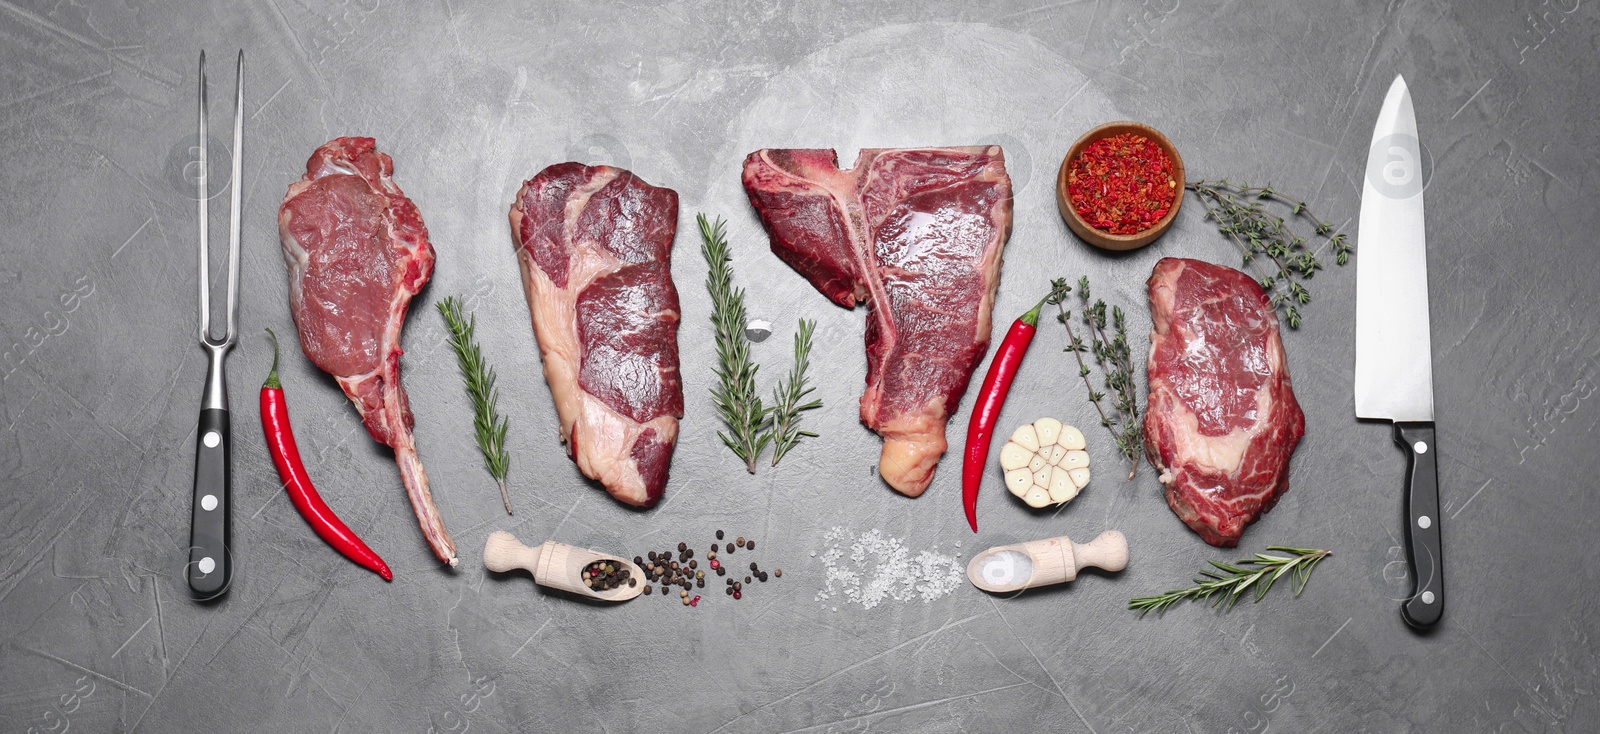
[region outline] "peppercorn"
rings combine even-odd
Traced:
[[[744,577],[744,583],[748,584],[752,582],[752,578],[748,575]]]
[[[732,595],[734,599],[742,599],[742,591],[735,590]]]
[[[746,550],[753,550],[755,547],[755,541],[752,539],[746,542]]]
[[[681,552],[687,549],[686,543],[680,542],[677,546],[677,551]]]
[[[750,570],[754,572],[758,570],[758,565],[756,562],[752,561],[749,565]]]
[[[705,588],[705,582],[703,578],[696,581],[696,588]]]
[[[690,560],[688,566],[691,569],[697,569],[698,565],[697,561],[693,560]]]
[[[719,567],[715,569],[719,576],[725,576],[727,572],[726,568]]]
[[[725,595],[727,595],[731,596],[734,592],[732,588],[730,587],[725,587]]]
[[[742,590],[742,582],[735,581],[732,585],[736,591]]]
[[[735,547],[734,543],[727,543],[725,547],[726,552],[731,553],[735,552]]]
[[[714,545],[712,549],[707,555],[707,560],[715,560],[717,556],[716,550]]]
[[[739,547],[742,548],[746,546],[746,540],[742,535],[736,538],[735,544]]]
[[[643,592],[644,595],[651,595],[653,587],[648,585],[644,587]]]
[[[716,531],[715,535],[718,540],[724,540],[724,531],[720,529]]]
[[[781,578],[783,574],[782,568],[773,570],[773,574],[777,577]]]

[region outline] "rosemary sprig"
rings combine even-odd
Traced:
[[[1112,435],[1120,452],[1130,463],[1129,481],[1134,477],[1144,451],[1143,433],[1138,404],[1136,379],[1126,333],[1125,314],[1119,307],[1112,307],[1109,335],[1107,329],[1107,307],[1103,300],[1090,301],[1091,293],[1088,279],[1085,275],[1078,280],[1077,288],[1081,304],[1080,315],[1090,340],[1087,345],[1073,330],[1070,311],[1061,306],[1065,293],[1071,290],[1064,278],[1053,281],[1052,298],[1049,302],[1058,306],[1058,319],[1066,328],[1070,343],[1064,350],[1074,354],[1080,368],[1079,375],[1088,390],[1089,399],[1101,417],[1101,423]],[[1109,412],[1103,404],[1106,393],[1096,390],[1089,378],[1092,370],[1082,357],[1088,351],[1104,376],[1104,386],[1114,394]]]
[[[1282,310],[1289,328],[1298,328],[1302,318],[1298,308],[1311,300],[1310,292],[1301,281],[1311,279],[1322,266],[1315,253],[1307,247],[1307,240],[1290,229],[1287,220],[1265,208],[1264,202],[1275,202],[1288,207],[1290,218],[1302,218],[1310,223],[1315,237],[1323,238],[1332,249],[1337,266],[1347,265],[1354,248],[1346,233],[1335,232],[1332,224],[1313,215],[1304,201],[1286,195],[1269,186],[1256,187],[1223,179],[1186,182],[1185,187],[1196,195],[1207,210],[1206,217],[1215,221],[1219,231],[1240,246],[1244,263],[1256,267],[1261,287],[1270,293],[1274,308]],[[1270,265],[1264,268],[1257,256],[1268,260]]]
[[[755,474],[757,458],[774,437],[769,428],[773,408],[764,406],[755,386],[755,377],[759,366],[750,358],[748,342],[744,334],[746,315],[743,289],[733,287],[731,260],[723,222],[720,218],[713,224],[703,213],[696,217],[702,237],[702,253],[708,264],[707,288],[713,300],[713,320],[718,357],[717,382],[712,388],[713,401],[728,431],[717,433],[723,442],[745,463],[748,472]]]
[[[801,319],[794,339],[795,357],[794,364],[784,383],[774,389],[773,425],[772,429],[774,450],[772,465],[776,466],[784,455],[797,444],[802,437],[817,437],[816,433],[799,429],[801,412],[822,407],[820,398],[803,404],[800,402],[816,388],[808,385],[809,354],[816,321]]]
[[[450,333],[449,342],[456,355],[474,411],[474,429],[476,441],[484,458],[486,468],[498,484],[507,513],[512,514],[506,482],[510,459],[504,445],[509,420],[497,413],[498,390],[495,385],[496,377],[494,369],[487,364],[475,339],[475,316],[462,317],[463,303],[454,297],[447,297],[436,306],[446,322]]]
[[[1193,586],[1154,596],[1136,598],[1129,601],[1129,609],[1138,612],[1140,618],[1150,612],[1161,614],[1168,608],[1186,600],[1211,599],[1213,607],[1229,610],[1254,586],[1254,602],[1259,602],[1267,593],[1275,581],[1287,574],[1291,577],[1294,596],[1299,596],[1308,582],[1315,567],[1321,560],[1331,555],[1331,551],[1270,545],[1267,550],[1291,554],[1286,556],[1258,552],[1254,557],[1238,561],[1236,565],[1212,561],[1208,562],[1217,570],[1204,570]],[[1241,568],[1247,565],[1255,568]]]

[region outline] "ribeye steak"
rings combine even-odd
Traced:
[[[600,482],[614,498],[633,506],[648,506],[658,501],[665,487],[684,403],[678,358],[679,300],[670,274],[670,258],[677,222],[677,194],[673,190],[649,185],[625,169],[564,163],[550,166],[523,184],[510,210],[510,221],[534,329],[569,455],[585,475]]]
[[[1148,282],[1153,325],[1148,363],[1149,399],[1144,424],[1147,454],[1161,474],[1170,508],[1211,546],[1236,546],[1245,527],[1273,507],[1288,488],[1288,460],[1304,432],[1304,417],[1293,392],[1275,310],[1260,285],[1244,272],[1192,259],[1167,258],[1158,261]]]
[[[867,387],[860,401],[861,422],[885,438],[878,469],[887,484],[913,498],[925,490],[946,447],[945,426],[988,346],[993,303],[1004,246],[1011,226],[1011,189],[1000,147],[862,149],[854,168],[840,171],[835,151],[816,149],[762,149],[747,156],[742,183],[769,233],[773,251],[830,299],[847,308],[866,302]]]
[[[304,353],[321,369],[333,375],[357,409],[372,438],[393,448],[409,498],[427,542],[439,560],[457,566],[456,550],[432,499],[412,435],[414,420],[399,374],[400,336],[410,300],[431,278],[435,256],[418,209],[391,179],[393,165],[390,156],[377,151],[372,138],[344,137],[322,145],[310,156],[304,177],[290,186],[279,211],[280,241],[290,276],[290,302]]]

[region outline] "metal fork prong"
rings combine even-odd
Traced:
[[[197,187],[196,191],[198,228],[199,266],[199,336],[202,343],[208,342],[210,337],[209,308],[208,220],[207,183],[208,162],[207,157],[208,140],[207,127],[207,83],[205,69],[205,54],[203,49],[200,54],[198,80],[198,110]]]
[[[227,295],[227,324],[226,341],[231,344],[236,342],[237,295],[241,238],[242,170],[242,137],[244,92],[243,88],[244,54],[241,48],[238,55],[236,73],[236,92],[233,136],[232,163],[229,185],[231,193],[230,209],[229,276]]]

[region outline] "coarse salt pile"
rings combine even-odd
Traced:
[[[822,603],[841,597],[848,603],[854,602],[869,610],[886,600],[905,601],[919,598],[926,603],[950,593],[963,582],[964,569],[957,555],[941,555],[935,549],[913,553],[900,538],[885,536],[876,528],[857,536],[836,525],[825,537],[825,549],[821,557],[825,571],[825,588],[815,596]]]

